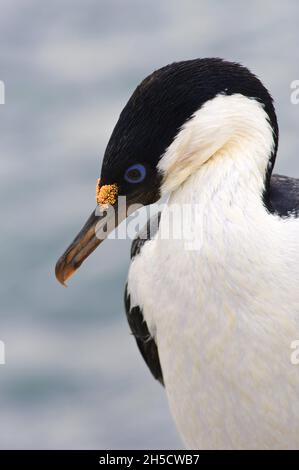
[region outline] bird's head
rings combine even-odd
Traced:
[[[107,211],[104,218],[102,209],[113,207],[113,214],[117,213],[119,196],[126,196],[127,207],[136,204],[146,205],[156,202],[162,194],[174,191],[195,171],[226,145],[238,145],[238,138],[248,142],[253,138],[260,138],[260,143],[267,160],[261,163],[266,190],[275,160],[278,138],[278,131],[276,117],[271,97],[266,89],[256,77],[246,68],[238,64],[224,61],[220,59],[197,59],[172,64],[157,70],[141,82],[122,111],[108,143],[104,156],[100,178],[96,189],[97,207],[70,246],[57,262],[56,275],[59,281],[64,283],[109,233],[107,229],[103,237],[103,226],[107,227]],[[116,226],[125,216],[119,216],[114,219]]]

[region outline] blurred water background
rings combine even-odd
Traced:
[[[65,290],[55,281],[54,264],[94,207],[94,189],[106,143],[120,112],[139,81],[155,69],[173,61],[206,56],[218,56],[242,62],[260,77],[275,97],[281,135],[276,171],[299,177],[298,149],[299,107],[290,103],[290,82],[299,78],[298,55],[298,28],[299,4],[295,1],[260,1],[138,0],[0,0],[0,78],[6,84],[6,104],[0,106],[0,188],[1,230],[0,339],[6,343],[6,365],[0,367],[0,448],[102,449],[107,448],[178,448],[182,446],[171,419],[163,389],[152,379],[130,335],[123,309],[123,291],[129,260],[129,241],[108,241],[84,264]]]

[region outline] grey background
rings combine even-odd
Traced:
[[[299,107],[290,103],[290,82],[299,78],[298,57],[298,1],[245,1],[97,0],[0,0],[0,78],[6,84],[6,104],[0,106],[1,124],[0,153],[1,262],[0,305],[0,339],[6,342],[7,365],[0,367],[0,448],[176,448],[182,445],[171,419],[163,389],[150,376],[130,335],[123,311],[123,291],[129,260],[129,241],[108,241],[87,261],[65,289],[56,282],[53,271],[56,260],[73,237],[94,207],[94,189],[106,143],[121,110],[139,81],[155,69],[172,61],[205,56],[219,56],[244,63],[262,79],[275,98],[281,133],[279,156],[276,169],[288,175],[299,176],[297,145]]]

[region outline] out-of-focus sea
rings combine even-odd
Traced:
[[[108,241],[96,251],[64,289],[55,281],[54,268],[56,261],[95,206],[94,189],[106,143],[121,110],[139,81],[155,69],[173,61],[204,56],[218,56],[242,62],[260,77],[275,97],[281,133],[277,171],[299,177],[298,147],[299,107],[290,103],[291,82],[299,78],[298,29],[299,5],[297,1],[240,1],[120,0],[0,0],[0,78],[6,85],[6,105],[0,105],[0,194],[1,228],[0,339],[6,344],[6,365],[0,365],[0,449],[59,448],[180,448],[182,444],[171,419],[164,390],[151,377],[130,335],[123,310],[123,289],[129,262],[129,241]]]

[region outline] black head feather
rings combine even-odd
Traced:
[[[135,163],[141,163],[147,168],[147,178],[142,184],[143,192],[152,203],[159,197],[159,189],[161,178],[157,170],[159,160],[182,126],[205,102],[213,98],[220,93],[228,95],[239,93],[247,97],[254,98],[262,103],[267,114],[273,131],[275,145],[270,160],[266,182],[267,187],[269,182],[276,155],[278,139],[278,129],[276,116],[271,96],[260,80],[247,69],[239,64],[222,60],[218,58],[205,58],[186,61],[170,64],[154,72],[142,81],[133,94],[123,110],[113,131],[105,152],[102,168],[101,183],[105,184],[118,183],[122,195],[139,190],[125,182],[123,176],[127,167]]]

